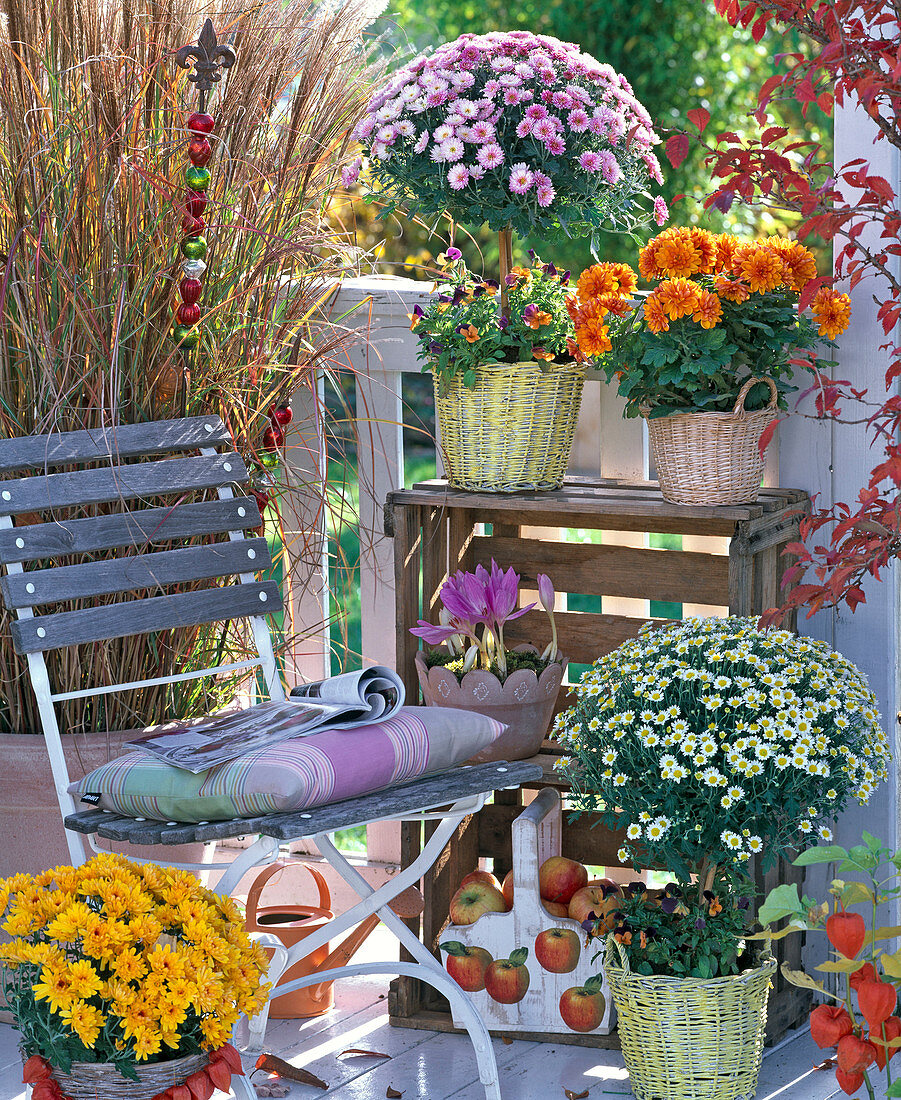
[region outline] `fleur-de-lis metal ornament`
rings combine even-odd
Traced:
[[[211,180],[211,173],[208,166],[214,152],[209,137],[215,126],[214,118],[205,112],[207,94],[221,78],[221,69],[229,69],[236,61],[235,51],[226,44],[219,44],[211,20],[206,19],[197,44],[183,47],[175,54],[176,61],[182,68],[197,70],[188,76],[200,91],[200,110],[191,114],[186,123],[190,138],[187,150],[190,163],[184,173],[185,188],[180,208],[183,237],[180,243],[182,277],[179,283],[179,296],[172,336],[174,342],[185,355],[184,383],[187,379],[187,358],[200,341],[201,333],[198,323],[202,312],[199,302],[203,287],[201,279],[206,269],[207,240],[203,235],[206,225],[204,216],[208,203],[207,190]],[[186,384],[181,387],[184,401]]]
[[[221,71],[231,68],[236,63],[236,54],[232,47],[225,43],[220,44],[211,20],[207,18],[204,23],[196,45],[188,45],[181,48],[175,54],[176,61],[182,68],[189,69],[193,67],[196,71],[189,75],[189,79],[196,84],[200,94],[200,110],[204,111],[206,103],[206,95],[221,78]]]

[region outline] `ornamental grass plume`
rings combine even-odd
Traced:
[[[192,873],[150,864],[139,865],[121,855],[103,853],[77,868],[61,866],[34,876],[19,874],[0,882],[0,926],[12,940],[0,946],[3,988],[26,1056],[39,1056],[67,1073],[72,1062],[113,1063],[126,1078],[136,1079],[134,1063],[162,1061],[190,1054],[220,1050],[228,1041],[240,1013],[255,1014],[266,1004],[270,986],[263,982],[269,962],[263,948],[249,940],[240,911],[231,899],[202,887]]]
[[[215,411],[224,417],[260,486],[276,498],[293,487],[257,460],[255,440],[264,433],[269,406],[285,404],[292,390],[306,387],[316,408],[312,366],[326,369],[344,330],[308,320],[343,265],[339,239],[321,223],[320,212],[347,158],[349,137],[371,90],[360,36],[371,9],[348,2],[321,6],[265,0],[257,4],[214,7],[205,0],[158,0],[146,13],[127,0],[77,0],[65,5],[6,0],[0,28],[0,255],[0,433],[7,437]],[[183,358],[171,341],[187,139],[185,120],[198,101],[187,74],[174,63],[174,50],[194,41],[207,15],[237,50],[238,60],[211,95],[210,109],[216,119],[208,220],[209,266],[202,297],[204,341],[193,354],[187,390],[176,391]],[[155,648],[128,640],[50,656],[51,676],[69,689],[160,676],[213,664],[240,641],[217,626],[159,638]],[[121,729],[199,714],[222,701],[196,681],[61,705],[61,725],[68,730]],[[10,644],[6,612],[0,620],[0,730],[41,729],[30,687]],[[285,582],[301,584],[284,561]],[[283,544],[303,537],[281,530]],[[302,626],[286,623],[288,636]]]

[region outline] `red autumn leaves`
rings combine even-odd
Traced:
[[[821,1048],[836,1047],[836,1078],[840,1088],[850,1096],[862,1086],[867,1068],[874,1063],[881,1071],[900,1048],[887,1045],[894,1039],[901,1038],[901,1018],[894,1015],[897,1005],[897,991],[894,985],[882,981],[874,965],[867,962],[849,977],[849,985],[857,994],[859,1012],[869,1029],[865,1036],[862,1024],[856,1024],[845,1005],[819,1005],[811,1012],[809,1024],[812,1039]],[[838,953],[848,959],[856,957],[866,941],[866,926],[861,914],[838,911],[826,920],[827,937]]]

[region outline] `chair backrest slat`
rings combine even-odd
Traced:
[[[0,440],[0,474],[32,468],[38,470],[70,463],[96,461],[106,458],[117,459],[191,450],[203,447],[213,447],[230,442],[230,435],[219,417],[210,415],[173,420],[23,437]]]
[[[103,551],[128,546],[141,548],[185,538],[258,528],[262,520],[256,500],[251,497],[236,497],[232,499],[188,503],[78,519],[34,524],[18,528],[0,529],[0,563],[14,563]]]
[[[255,573],[272,565],[267,542],[263,537],[247,540],[229,541],[69,566],[14,573],[0,578],[0,589],[7,607],[19,608],[94,597],[137,590],[151,590],[179,583],[210,579],[244,573]]]
[[[122,467],[106,467],[30,477],[0,483],[0,516],[52,509],[129,500],[218,487],[235,482],[248,481],[248,475],[240,454],[230,453],[154,461]]]
[[[19,654],[35,653],[68,646],[255,615],[271,614],[281,609],[282,599],[278,585],[271,581],[217,587],[54,614],[22,619],[10,624],[14,646]]]

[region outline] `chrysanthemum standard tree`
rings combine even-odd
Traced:
[[[478,35],[467,34],[403,66],[373,100],[354,133],[369,154],[372,195],[392,210],[402,203],[408,212],[438,217],[446,212],[463,224],[487,224],[499,233],[502,293],[512,267],[512,232],[590,236],[600,228],[631,229],[646,221],[650,204],[659,225],[668,216],[662,199],[653,200],[647,186],[662,179],[653,147],[659,141],[646,110],[634,96],[626,78],[565,42],[524,31]],[[345,176],[345,184],[354,182],[363,163],[359,161]]]

